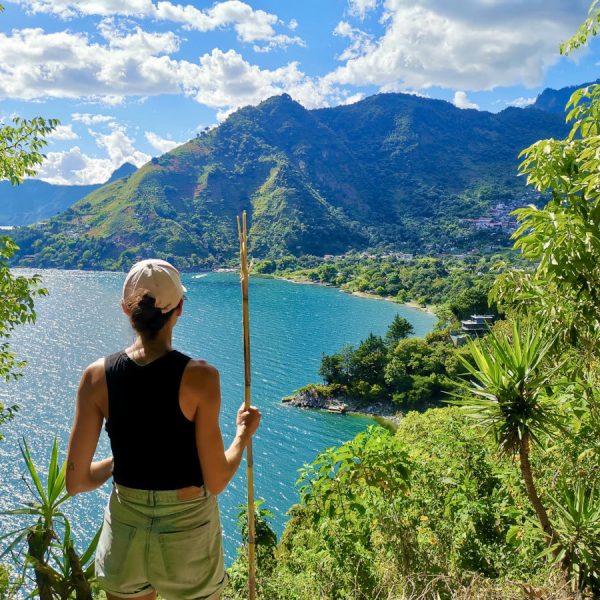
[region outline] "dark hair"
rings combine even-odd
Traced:
[[[125,301],[125,305],[129,313],[133,328],[143,337],[149,339],[154,339],[167,322],[178,306],[165,313],[155,306],[155,298],[151,296],[148,292],[143,290],[139,292]]]

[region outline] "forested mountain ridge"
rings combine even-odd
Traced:
[[[537,109],[557,114],[564,115],[565,113],[565,108],[573,92],[582,87],[593,85],[593,82],[572,86],[559,89],[558,90],[550,88],[545,89],[537,98],[535,102],[531,106],[531,108]],[[594,82],[595,83],[600,83],[600,79]]]
[[[411,252],[468,249],[481,234],[462,222],[464,218],[482,216],[495,203],[522,204],[532,201],[516,174],[519,151],[541,137],[563,137],[566,131],[563,116],[537,110],[509,108],[497,114],[459,109],[447,102],[403,94],[379,94],[352,105],[308,111],[286,95],[273,97],[256,106],[237,110],[224,123],[145,165],[130,177],[103,186],[48,223],[14,231],[22,250],[17,260],[26,265],[89,268],[123,268],[140,255],[154,254],[168,258],[183,268],[213,266],[236,255],[235,215],[248,210],[253,254],[257,257],[310,254],[337,254],[353,248],[383,247]]]
[[[37,179],[28,179],[18,186],[12,186],[9,181],[0,181],[0,226],[11,226],[28,225],[55,215],[67,209],[73,204],[101,186],[103,184],[79,185],[67,185],[53,184]],[[125,163],[114,172],[106,183],[129,175],[136,170],[135,166],[129,163]]]

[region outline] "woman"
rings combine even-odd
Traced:
[[[218,599],[226,583],[219,512],[216,495],[223,491],[239,467],[244,448],[258,427],[261,415],[255,407],[238,410],[236,436],[229,449],[225,451],[219,425],[220,391],[218,371],[204,361],[191,359],[172,348],[172,331],[182,313],[184,288],[181,284],[178,271],[166,261],[152,259],[136,263],[127,276],[123,290],[122,307],[137,334],[134,343],[125,350],[99,360],[85,368],[78,390],[75,417],[68,450],[66,486],[71,495],[96,489],[113,476],[113,489],[105,514],[103,528],[96,554],[96,575],[108,598],[135,598],[154,600],[158,591],[166,600]],[[103,422],[110,438],[113,457],[92,462]]]

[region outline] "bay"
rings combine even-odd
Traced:
[[[306,411],[281,404],[281,398],[301,386],[319,380],[318,370],[322,354],[338,351],[344,343],[356,344],[370,333],[383,334],[396,313],[411,321],[418,336],[430,331],[436,318],[427,313],[390,302],[356,297],[331,288],[260,278],[251,278],[250,293],[253,403],[261,407],[263,422],[255,438],[255,493],[275,515],[273,526],[280,535],[289,508],[299,499],[294,485],[300,468],[325,448],[342,443],[373,423],[369,418]],[[0,512],[16,507],[29,498],[18,442],[26,438],[37,465],[46,466],[54,437],[58,438],[64,460],[73,415],[76,390],[83,368],[94,360],[125,347],[135,338],[119,305],[123,273],[46,270],[40,273],[51,294],[37,302],[38,323],[16,329],[12,340],[13,349],[29,362],[20,380],[0,385],[0,403],[21,405],[18,414],[2,429],[6,439],[0,443]],[[183,315],[174,331],[175,348],[215,365],[221,373],[222,399],[221,424],[226,445],[233,437],[235,413],[243,399],[243,361],[241,327],[241,303],[238,276],[230,273],[213,273],[200,275],[186,274],[183,278],[187,291]],[[111,487],[106,483],[100,490],[76,496],[66,505],[77,539],[84,544],[98,527]],[[233,560],[240,540],[235,521],[239,506],[245,504],[245,470],[243,466],[227,489],[219,496],[228,564]],[[0,515],[0,536],[18,526],[16,518]],[[96,458],[102,458],[110,454],[107,436],[102,433]],[[147,443],[161,445],[162,439],[151,439]]]

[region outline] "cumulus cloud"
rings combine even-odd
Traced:
[[[88,126],[93,125],[104,124],[114,122],[114,117],[107,115],[100,114],[80,113],[74,113],[71,118],[75,121],[82,122],[83,124]]]
[[[343,37],[350,39],[350,44],[338,57],[339,60],[351,60],[365,54],[372,49],[371,42],[372,36],[353,26],[346,21],[340,21],[332,33],[336,36]]]
[[[524,0],[507,0],[465,0],[458,3],[445,0],[384,0],[381,20],[386,30],[380,38],[364,46],[359,56],[353,52],[342,60],[346,62],[327,77],[333,84],[392,86],[399,88],[424,89],[434,86],[464,90],[484,90],[505,85],[524,84],[528,86],[539,85],[547,68],[558,59],[558,44],[572,33],[587,13],[588,0],[573,0],[567,4],[562,0],[547,0],[543,3]],[[358,13],[368,2],[351,2]]]
[[[367,12],[374,10],[377,6],[379,0],[349,0],[349,11],[351,15],[360,17],[361,19],[365,18]]]
[[[149,161],[151,157],[135,148],[133,139],[127,135],[125,128],[118,124],[110,133],[105,134],[90,130],[89,132],[94,138],[98,147],[106,155],[102,157],[91,156],[83,152],[79,146],[75,146],[68,150],[60,152],[48,152],[36,176],[38,178],[51,183],[67,185],[83,185],[104,183],[110,178],[111,174],[125,162],[129,162],[139,167]]]
[[[145,136],[148,142],[157,150],[162,154],[168,152],[182,143],[176,142],[169,139],[163,138],[152,132],[146,132]]]
[[[520,97],[513,100],[506,102],[506,105],[520,108],[524,108],[531,105],[536,101],[536,97]]]
[[[12,0],[23,6],[33,13],[48,13],[56,15],[66,19],[78,16],[89,16],[93,15],[108,16],[112,15],[135,16],[144,16],[149,14],[152,9],[152,2],[149,0]]]
[[[133,163],[135,166],[140,167],[151,159],[151,156],[147,154],[135,149],[132,139],[126,133],[124,127],[119,127],[107,134],[103,134],[91,131],[90,132],[96,139],[97,145],[106,151],[114,167],[117,168],[126,162]]]
[[[14,31],[10,34],[0,33],[0,97],[27,99],[50,97],[74,98],[99,97],[110,104],[128,94],[144,96],[165,93],[175,93],[179,90],[175,73],[177,64],[163,53],[173,44],[169,37],[165,38],[160,34],[147,34],[148,43],[154,48],[154,53],[146,51],[140,40],[142,34],[138,31],[126,36],[121,36],[116,43],[110,39],[108,44],[91,43],[85,34],[68,32],[45,33],[41,28]]]
[[[72,124],[67,125],[58,125],[55,130],[54,129],[47,138],[60,141],[65,141],[78,139],[79,136],[74,132],[72,128]]]
[[[283,47],[293,44],[305,44],[300,37],[277,33],[275,27],[280,24],[279,18],[275,15],[262,10],[256,10],[241,0],[226,0],[216,3],[210,8],[202,10],[190,4],[184,5],[162,0],[154,3],[150,0],[14,0],[35,13],[51,13],[66,19],[78,16],[119,16],[145,18],[176,23],[187,29],[205,32],[232,26],[241,42],[257,43],[258,50],[266,50],[276,47]]]
[[[327,82],[314,81],[299,70],[297,63],[293,62],[274,70],[262,69],[248,62],[236,51],[215,49],[201,56],[198,63],[173,59],[169,54],[177,47],[179,40],[171,33],[147,33],[137,27],[129,31],[113,28],[108,20],[99,26],[106,43],[91,42],[87,35],[67,31],[48,33],[39,28],[18,30],[8,34],[0,33],[0,97],[31,100],[50,97],[61,98],[89,98],[111,104],[130,96],[143,97],[164,94],[185,94],[206,105],[226,112],[243,105],[254,104],[272,95],[286,91],[309,106],[322,106],[328,103],[327,95],[335,88]],[[77,117],[92,123],[95,117],[85,113]]]
[[[112,161],[107,158],[93,158],[83,153],[77,145],[69,150],[61,152],[48,152],[46,158],[38,171],[36,177],[49,183],[65,185],[85,185],[99,183],[103,183],[108,180],[114,169]]]
[[[456,91],[453,99],[453,103],[457,108],[464,109],[479,109],[479,105],[475,103],[471,102],[467,95],[464,91]]]

